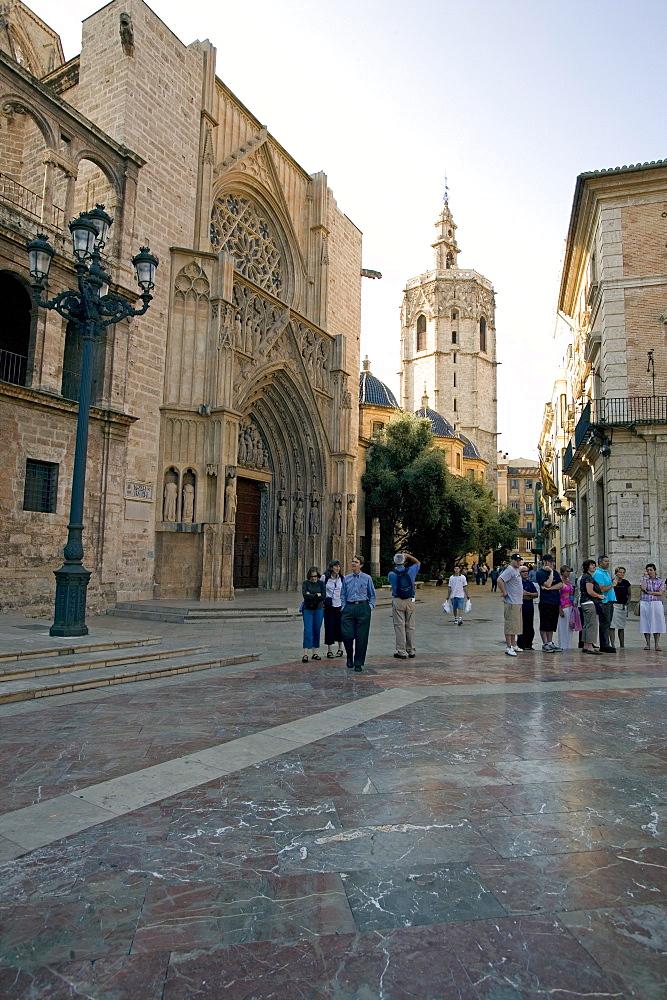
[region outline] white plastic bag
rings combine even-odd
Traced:
[[[451,614],[452,612],[452,607],[450,599],[448,599],[443,603],[442,608],[444,613]]]
[[[464,608],[465,613],[469,613],[471,610],[472,605],[471,603],[471,599],[467,598]]]

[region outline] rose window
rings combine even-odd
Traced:
[[[229,194],[216,199],[212,210],[210,236],[212,246],[217,251],[225,250],[233,259],[236,268],[248,279],[277,296],[281,294],[283,286],[283,263],[281,254],[269,224],[258,212],[255,206],[249,199]]]

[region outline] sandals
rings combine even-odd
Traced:
[[[342,657],[344,654],[344,650],[338,650],[336,654],[337,657]]]
[[[305,654],[302,658],[302,662],[304,663],[308,662],[308,656],[306,655]]]
[[[327,657],[328,658],[334,658],[334,653],[330,651],[328,651],[326,655]]]
[[[317,654],[313,654],[311,658],[313,660],[321,660],[321,657]]]

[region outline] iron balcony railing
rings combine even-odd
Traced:
[[[0,381],[20,385],[25,385],[27,369],[27,356],[15,354],[4,350],[0,350]]]
[[[645,424],[656,424],[667,423],[667,396],[663,395],[654,396],[620,397],[608,397],[590,401],[583,410],[574,430],[574,434],[563,454],[562,470],[565,474],[573,463],[581,446],[587,439],[590,430]]]
[[[43,215],[43,197],[24,186],[6,174],[0,173],[0,198],[39,221],[45,221]],[[62,229],[64,225],[64,209],[53,204],[52,208],[53,216],[51,223],[56,229]]]

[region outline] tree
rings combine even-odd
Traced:
[[[488,551],[506,542],[509,528],[496,506],[492,493],[482,483],[453,476],[447,466],[444,453],[435,446],[429,421],[402,413],[389,423],[382,434],[370,447],[362,483],[366,496],[366,511],[369,516],[380,518],[382,543],[381,559],[383,567],[387,567],[396,546],[406,548],[418,554],[426,569],[443,565],[450,567],[468,552]],[[517,523],[512,528],[516,538]]]

